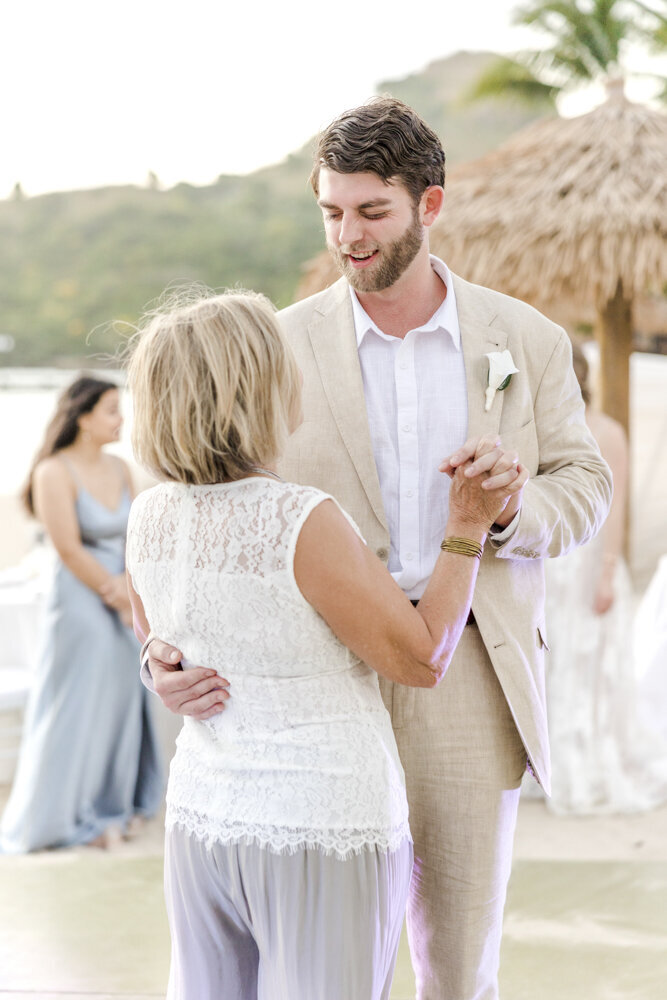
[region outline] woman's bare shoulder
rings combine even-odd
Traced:
[[[45,458],[38,463],[32,475],[32,486],[35,511],[38,520],[45,521],[49,511],[58,510],[62,512],[65,508],[73,507],[76,500],[77,489],[71,473],[62,459],[57,454]]]
[[[71,476],[62,457],[58,454],[54,454],[43,459],[38,463],[34,470],[33,479],[36,484],[63,484],[71,482]]]
[[[591,431],[601,447],[603,442],[616,446],[627,438],[623,427],[620,422],[608,415],[598,410],[587,411],[586,420]]]
[[[586,420],[604,458],[609,462],[622,460],[626,454],[628,449],[627,437],[624,428],[619,422],[603,412],[597,411],[589,411]]]

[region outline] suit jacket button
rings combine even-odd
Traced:
[[[388,559],[388,551],[385,547],[381,547],[376,550],[377,557],[384,561]]]

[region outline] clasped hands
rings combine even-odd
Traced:
[[[148,664],[155,690],[167,708],[176,714],[187,715],[199,720],[204,720],[221,713],[230,694],[228,682],[212,669],[198,666],[183,672],[180,667],[182,652],[156,638],[151,641],[148,650]],[[500,439],[494,435],[469,439],[439,466],[439,470],[453,478],[458,468],[464,466],[463,475],[467,478],[485,476],[481,486],[484,491],[502,490],[507,496],[507,502],[501,514],[496,516],[495,524],[501,527],[508,526],[520,509],[523,489],[528,479],[528,472],[520,463],[516,453],[503,447]]]
[[[529,478],[527,470],[520,463],[517,453],[511,449],[505,449],[499,437],[487,435],[479,437],[470,438],[439,466],[439,470],[453,478],[458,468],[467,465],[463,474],[467,479],[483,475],[482,490],[493,491],[501,489],[508,494],[507,502],[501,514],[496,516],[495,524],[503,529],[510,524],[520,509],[524,487]]]
[[[105,604],[117,612],[123,624],[132,629],[132,610],[129,598],[125,573],[121,574],[110,576],[108,580],[99,587],[99,594]]]

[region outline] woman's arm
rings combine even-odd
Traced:
[[[33,494],[36,515],[44,527],[62,561],[73,574],[87,586],[101,596],[103,590],[115,579],[83,546],[75,507],[76,494],[70,477],[62,462],[56,456],[42,461],[35,470],[33,480]]]
[[[626,513],[628,478],[628,445],[624,430],[620,424],[602,414],[596,414],[596,419],[591,421],[590,425],[603,457],[611,469],[613,481],[612,501],[608,517],[601,531],[602,552],[599,576],[593,606],[596,614],[603,614],[609,610],[615,600],[614,587],[614,577],[617,564],[622,556],[626,526]]]
[[[388,679],[411,686],[434,687],[443,678],[467,620],[479,565],[478,558],[441,551],[423,597],[415,609],[380,561],[359,538],[333,501],[325,501],[312,511],[302,528],[296,546],[294,570],[297,583],[305,599],[317,610],[341,641],[377,672]],[[482,492],[481,483],[486,476],[469,479],[464,478],[465,467],[460,467],[452,481],[452,494],[455,499],[443,537],[455,535],[484,543],[488,529],[507,503],[510,488]],[[523,486],[520,474],[514,481],[511,492]]]
[[[295,574],[302,593],[313,604],[339,637],[378,672],[414,686],[434,686],[444,673],[467,619],[478,566],[477,558],[442,552],[426,591],[416,611],[382,564],[364,545],[334,503],[324,501],[310,514],[299,535],[295,556]],[[483,540],[487,529],[506,505],[510,497],[524,488],[528,472],[517,464],[515,455],[493,445],[494,461],[487,474],[467,480],[463,474],[470,463],[451,474],[450,518],[442,533]],[[181,672],[179,651],[155,637],[148,648],[148,664],[156,692],[169,710],[203,720],[222,712],[228,692],[220,688],[216,671],[200,668]]]
[[[132,610],[132,624],[134,632],[139,642],[143,645],[150,632],[150,627],[148,623],[142,601],[140,597],[134,589],[129,571],[126,571],[126,577],[127,589]]]
[[[123,623],[128,627],[132,627],[133,612],[130,602],[125,572],[112,577],[100,590],[100,595],[106,604],[118,613]],[[122,478],[127,488],[131,500],[135,498],[135,490],[129,467],[123,459],[114,455],[113,460],[118,466]]]
[[[422,687],[434,687],[444,674],[467,617],[478,566],[477,558],[444,553],[440,556],[424,599],[431,613],[427,616],[421,608],[415,609],[379,560],[356,534],[332,501],[325,501],[312,511],[301,530],[297,544],[294,565],[295,578],[303,596],[319,613],[342,642],[381,675],[403,684]],[[449,573],[451,586],[444,588],[437,583]],[[428,589],[440,592],[441,601],[433,600]],[[477,540],[483,543],[484,533],[478,532]]]

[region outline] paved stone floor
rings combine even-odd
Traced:
[[[502,1000],[667,1000],[667,807],[643,816],[567,820],[550,815],[540,801],[522,801],[504,931],[501,968]],[[168,966],[169,941],[162,897],[161,829],[156,820],[135,839],[108,853],[92,849],[44,853],[22,858],[0,858],[0,1000],[143,1000],[164,995]],[[667,520],[665,503],[667,422],[664,404],[667,359],[633,356],[632,513],[632,573],[639,594],[645,588],[665,547]],[[14,498],[0,497],[0,566],[14,565],[27,545],[11,547],[22,531]],[[407,943],[402,941],[391,1000],[407,1000],[415,995]],[[162,720],[166,745],[173,741],[173,722]],[[0,810],[8,789],[0,787]]]
[[[503,939],[501,980],[503,1000],[663,1000],[667,995],[667,808],[639,817],[569,820],[550,816],[541,802],[522,802]],[[156,820],[132,840],[109,852],[92,849],[42,853],[20,858],[0,858],[0,1000],[143,1000],[164,995],[168,965],[169,939],[162,898],[161,828]],[[391,1000],[408,1000],[415,995],[407,945],[403,939]]]

